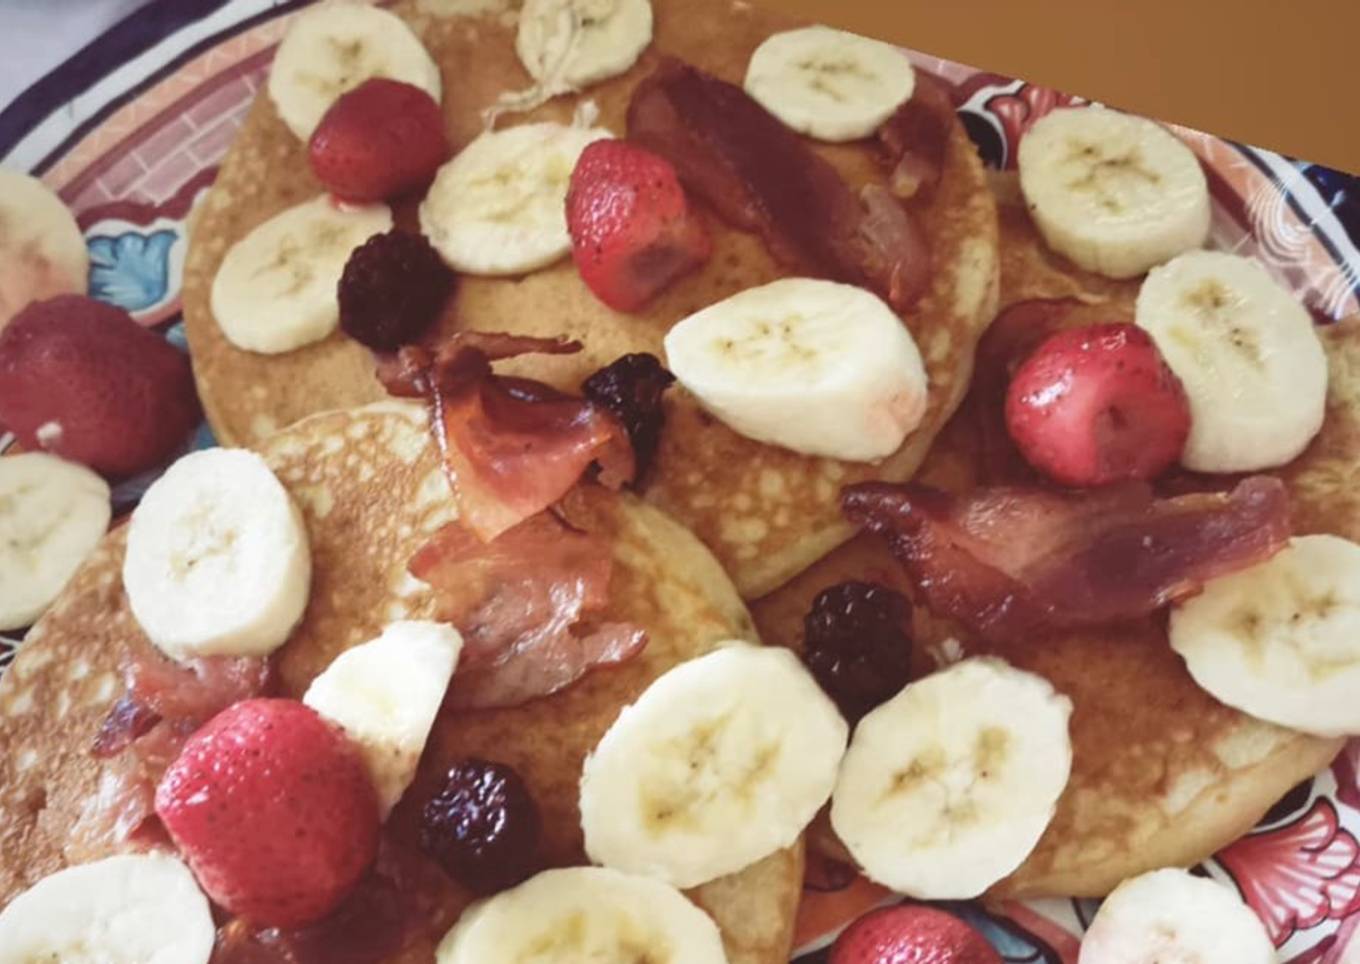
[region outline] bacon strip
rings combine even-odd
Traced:
[[[922,292],[929,277],[930,253],[924,237],[910,216],[886,190],[883,195],[899,210],[889,216],[877,199],[878,211],[868,211],[830,163],[740,88],[672,59],[639,85],[628,107],[628,138],[669,159],[686,187],[703,197],[722,218],[737,228],[760,233],[776,258],[797,271],[876,289],[899,310],[909,306]]]
[[[1267,559],[1284,546],[1290,534],[1286,489],[1278,479],[1260,476],[1247,479],[1227,494],[1193,494],[1158,500],[1147,485],[1134,483],[1078,494],[1060,494],[1040,489],[997,487],[958,498],[924,486],[869,483],[846,488],[841,501],[849,520],[885,537],[934,612],[956,619],[984,638],[999,641],[1019,639],[1029,634],[1130,620],[1197,592],[1207,580]]]
[[[944,166],[954,108],[949,92],[942,82],[918,70],[913,95],[883,124],[877,134],[881,160],[890,172],[889,185],[894,195],[905,200],[928,197],[938,183]]]
[[[517,705],[568,687],[595,667],[620,663],[640,653],[647,639],[641,628],[615,622],[592,626],[583,620],[608,605],[612,560],[608,542],[599,536],[570,528],[552,513],[538,513],[485,544],[457,522],[444,527],[411,559],[410,572],[434,588],[441,619],[456,625],[466,641],[449,697],[452,706],[466,710]]]

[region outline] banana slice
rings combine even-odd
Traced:
[[[1258,916],[1228,887],[1179,869],[1161,869],[1124,881],[1104,900],[1082,940],[1078,964],[1147,964],[1200,961],[1204,964],[1274,964],[1278,957]]]
[[[1184,383],[1193,422],[1181,462],[1189,469],[1207,472],[1242,472],[1282,465],[1299,455],[1322,426],[1329,377],[1326,357],[1307,310],[1253,259],[1220,252],[1198,251],[1186,254],[1149,273],[1138,294],[1135,321],[1153,337],[1171,369]]]
[[[15,314],[30,303],[63,294],[85,294],[88,282],[89,260],[84,237],[70,210],[49,188],[36,178],[14,170],[0,169],[0,331]]]
[[[650,0],[526,0],[520,14],[516,42],[516,51],[526,70],[549,96],[582,89],[592,84],[627,72],[652,40],[653,16]]]
[[[87,468],[40,452],[0,458],[0,629],[18,629],[32,624],[50,605],[106,531],[111,517],[110,488],[104,480]]]
[[[613,136],[608,130],[544,122],[483,133],[441,168],[419,210],[422,231],[451,267],[471,274],[502,275],[525,273],[552,263],[570,252],[571,242],[564,211],[570,176],[582,151],[592,142]]]
[[[265,655],[282,644],[303,613],[308,599],[311,571],[308,537],[301,515],[290,496],[261,457],[243,449],[202,449],[180,459],[152,484],[131,517],[122,577],[134,616],[153,643],[174,659],[213,655]]]
[[[160,853],[116,856],[54,872],[12,900],[0,915],[0,964],[31,964],[49,961],[64,964],[206,964],[211,955],[216,934],[209,906],[187,867],[176,858]]]
[[[331,2],[319,4],[297,15],[277,51],[268,80],[268,92],[282,121],[302,140],[308,140],[325,113],[340,96],[371,78],[382,77],[409,83],[426,91],[438,102],[441,98],[442,84],[439,69],[411,29],[395,14],[363,2]]]
[[[720,933],[712,919],[675,889],[658,881],[593,866],[543,871],[522,884],[471,906],[442,940],[436,951],[437,964],[486,964],[490,962],[531,961],[535,964],[579,964],[583,962],[664,962],[668,964],[727,964]]]
[[[463,643],[458,631],[446,624],[423,621],[398,621],[387,626],[377,638],[343,652],[311,683],[302,701],[341,726],[360,748],[379,796],[382,815],[388,814],[413,780],[417,764],[455,668]]]
[[[1072,704],[1041,677],[1015,669],[997,658],[969,658],[906,687],[902,692],[864,717],[857,727],[833,795],[831,819],[834,830],[870,878],[901,893],[924,899],[964,899],[976,897],[1019,865],[1035,846],[1052,817],[1070,773],[1072,754],[1068,725]]]
[[[580,808],[586,851],[593,861],[624,871],[656,877],[682,889],[734,872],[794,842],[829,796],[849,732],[845,721],[792,652],[736,642],[680,665],[658,678],[635,703],[625,708],[584,764],[580,787]]]
[[[211,291],[211,310],[226,338],[242,350],[268,354],[287,352],[327,337],[339,324],[337,286],[351,252],[374,235],[388,231],[393,224],[390,209],[384,205],[344,206],[323,195],[288,209],[261,224],[229,249],[214,279]]]
[[[1297,730],[1325,736],[1360,735],[1360,589],[1360,545],[1331,535],[1309,535],[1292,538],[1287,547],[1265,562],[1209,582],[1201,593],[1172,609],[1169,632],[1171,645],[1184,659],[1195,681],[1218,700],[1253,716]]]
[[[1020,184],[1033,219],[1049,246],[1081,267],[1114,278],[1134,277],[1180,253],[1204,246],[1210,227],[1210,202],[1206,178],[1193,152],[1162,126],[1146,119],[1098,107],[1078,107],[1055,110],[1036,122],[1019,143],[1018,158]]]
[[[870,136],[914,93],[915,73],[905,53],[890,44],[823,26],[812,26],[771,35],[756,49],[749,62],[744,87],[753,98],[792,129],[824,141],[843,142]]]
[[[746,290],[687,317],[674,326],[664,339],[669,368],[706,409],[742,435],[807,454],[854,461],[872,461],[894,453],[925,415],[928,382],[920,354],[910,332],[886,303],[864,288],[815,279],[789,278]]]

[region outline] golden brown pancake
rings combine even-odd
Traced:
[[[931,288],[905,320],[922,351],[929,377],[931,403],[924,422],[895,454],[878,466],[811,458],[741,437],[708,415],[681,389],[668,392],[667,425],[647,498],[674,514],[711,548],[746,598],[770,591],[849,536],[835,503],[840,485],[872,478],[909,478],[967,387],[975,344],[994,309],[997,249],[996,211],[976,150],[957,121],[951,130],[941,182],[918,214],[933,246],[934,277]],[[323,190],[310,173],[303,146],[280,121],[267,95],[256,102],[194,224],[183,284],[183,307],[195,372],[208,419],[224,443],[250,445],[304,415],[382,398],[367,351],[340,333],[287,355],[266,356],[240,351],[225,341],[210,312],[208,291],[226,249],[261,221]],[[584,286],[569,258],[519,279],[465,277],[440,324],[444,332],[464,328],[579,338],[587,348],[577,356],[517,358],[503,369],[575,390],[586,375],[626,352],[647,351],[664,358],[661,338],[675,322],[736,292],[784,276],[760,240],[710,219],[715,252],[702,270],[675,283],[639,315],[620,315],[603,306]],[[741,83],[750,54],[763,38],[800,22],[740,0],[654,0],[655,41],[633,69],[576,97],[560,98],[529,114],[504,119],[501,127],[532,120],[570,121],[578,102],[592,98],[600,108],[599,124],[623,135],[628,97],[667,53],[732,82]],[[392,8],[411,24],[443,71],[445,117],[454,145],[463,146],[481,130],[480,112],[504,91],[524,89],[531,82],[514,53],[514,20],[493,0],[472,5],[487,11],[479,15],[452,15],[471,6],[454,0],[404,0]],[[855,186],[884,177],[867,144],[815,146]],[[409,205],[397,213],[399,223],[416,227]]]
[[[474,755],[511,764],[525,778],[543,813],[545,858],[553,864],[584,863],[576,790],[583,760],[623,707],[665,670],[733,638],[756,639],[750,615],[716,561],[695,538],[664,514],[632,497],[615,497],[597,489],[591,508],[600,530],[612,533],[615,560],[609,611],[600,618],[636,623],[649,633],[644,653],[620,667],[596,671],[568,690],[513,709],[440,715],[413,784],[387,823],[396,842],[415,845],[422,806],[455,760]],[[279,654],[283,692],[296,698],[335,655],[375,635],[391,620],[432,615],[429,590],[405,574],[409,558],[452,513],[452,503],[419,406],[388,402],[353,411],[318,415],[262,442],[259,449],[300,504],[308,527],[313,561],[312,595],[303,620]],[[35,628],[0,684],[0,904],[48,873],[109,854],[107,841],[92,845],[78,833],[82,811],[98,794],[104,766],[88,752],[101,721],[123,690],[117,670],[128,653],[150,646],[130,613],[120,577],[126,528],[108,535]],[[787,961],[802,875],[802,844],[690,893],[718,921],[732,962],[778,964]],[[431,962],[434,946],[472,896],[436,872],[433,892],[422,895],[437,908],[424,939],[400,960]]]
[[[931,655],[950,636],[963,642],[965,653],[996,653],[1018,667],[1043,675],[1075,702],[1071,728],[1074,750],[1072,777],[1052,823],[1027,862],[990,892],[997,897],[1102,896],[1125,878],[1155,867],[1194,865],[1247,831],[1294,784],[1328,765],[1343,741],[1306,736],[1252,718],[1221,704],[1195,684],[1167,641],[1163,616],[1130,627],[1088,631],[991,648],[971,641],[963,629],[934,618],[918,604],[915,621],[917,673],[936,668]],[[1360,541],[1360,319],[1356,317],[1321,331],[1331,367],[1327,417],[1321,434],[1298,460],[1278,473],[1288,483],[1296,532],[1329,532]],[[1079,271],[1043,245],[1022,207],[1002,203],[1002,304],[1040,297],[1077,297],[1090,303],[1082,321],[1130,320],[1139,281],[1115,282]],[[757,623],[766,642],[800,647],[803,615],[818,590],[847,579],[871,579],[910,593],[911,585],[882,541],[862,534],[773,594],[752,604]],[[955,493],[975,487],[980,457],[971,423],[961,415],[947,426],[916,479]],[[828,827],[819,826],[815,840],[824,847],[838,848]]]

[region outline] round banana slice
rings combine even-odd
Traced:
[[[653,14],[649,0],[526,0],[520,13],[516,42],[516,51],[526,70],[546,90],[553,94],[582,89],[589,85],[627,72],[652,40]]]
[[[856,729],[832,798],[831,821],[834,829],[869,878],[900,892],[923,899],[972,899],[1019,866],[1038,841],[1050,821],[1070,775],[1072,752],[1068,726],[1072,704],[1045,680],[993,658],[970,658],[914,683],[863,718]]]
[[[1169,632],[1171,645],[1183,658],[1194,680],[1218,700],[1253,716],[1297,730],[1324,736],[1360,735],[1360,591],[1360,545],[1328,534],[1294,537],[1284,549],[1265,562],[1210,581],[1201,593],[1172,609]]]
[[[392,228],[391,210],[384,205],[344,206],[323,195],[288,209],[259,225],[229,249],[214,279],[210,295],[211,311],[225,337],[239,349],[268,354],[287,352],[327,337],[339,324],[338,284],[351,252],[369,238]]]
[[[586,851],[593,861],[624,871],[655,877],[681,888],[693,887],[738,870],[794,842],[829,796],[848,735],[848,725],[792,652],[736,642],[680,665],[658,678],[633,704],[625,708],[584,764],[580,788],[580,808]]]
[[[29,303],[63,294],[85,294],[88,282],[89,260],[84,237],[72,213],[54,192],[34,176],[8,169],[0,169],[0,330]]]
[[[437,964],[487,964],[491,962],[532,961],[536,964],[577,964],[581,962],[652,961],[673,964],[727,964],[719,930],[711,918],[675,889],[658,881],[593,866],[543,871],[522,884],[468,908],[436,948]]]
[[[905,52],[889,44],[825,26],[812,26],[771,35],[756,49],[749,62],[744,87],[753,98],[792,129],[824,141],[843,142],[870,136],[914,93],[915,73]]]
[[[1134,320],[1152,336],[1173,372],[1181,379],[1187,393],[1193,423],[1180,461],[1189,469],[1207,472],[1246,472],[1285,464],[1300,454],[1320,429],[1324,419],[1328,377],[1327,358],[1307,310],[1253,259],[1221,252],[1189,252],[1150,272],[1139,292]]]
[[[161,854],[121,855],[64,869],[48,876],[12,900],[0,915],[0,964],[30,964],[41,961],[100,964],[207,964],[213,949],[216,932],[209,905],[187,867],[176,858]]]
[[[1147,964],[1151,962],[1222,962],[1226,964],[1274,964],[1278,956],[1258,916],[1228,887],[1179,869],[1161,869],[1125,881],[1104,900],[1082,940],[1078,964]]]
[[[1018,151],[1019,182],[1034,220],[1049,246],[1083,268],[1114,278],[1134,277],[1180,253],[1203,246],[1208,238],[1211,212],[1207,182],[1196,156],[1176,137],[1156,122],[1100,107],[1076,107],[1055,110],[1037,121],[1021,140]]]
[[[122,577],[132,612],[152,642],[174,659],[214,655],[265,655],[283,643],[307,606],[312,564],[303,518],[286,490],[259,455],[245,450],[216,448],[195,452],[174,463],[147,491],[130,520]]]
[[[29,453],[0,458],[0,629],[18,629],[32,624],[50,605],[106,532],[111,516],[109,484],[89,469],[44,453]]]
[[[301,139],[307,141],[330,106],[342,95],[370,78],[383,77],[411,84],[428,92],[437,102],[441,99],[442,85],[439,69],[411,29],[396,14],[362,2],[329,2],[315,5],[296,16],[275,55],[268,81],[268,92],[282,121]]]
[[[592,142],[613,136],[608,130],[544,122],[483,133],[440,169],[419,211],[422,231],[451,267],[471,274],[504,275],[525,273],[552,263],[570,252],[571,242],[564,212],[570,177],[581,152]]]
[[[679,321],[664,338],[669,369],[705,408],[740,434],[806,454],[853,461],[872,461],[893,454],[924,416],[928,395],[925,369],[913,337],[891,308],[873,293],[856,286],[809,278],[788,278],[743,291]]]

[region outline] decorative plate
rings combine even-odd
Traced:
[[[274,49],[300,0],[155,0],[31,88],[0,114],[0,165],[38,173],[73,208],[88,240],[93,296],[122,307],[182,347],[178,297],[189,212],[204,192],[265,75]],[[1294,964],[1343,964],[1360,956],[1360,744],[1354,740],[1328,771],[1292,789],[1252,832],[1196,870],[1236,887],[1264,922],[1284,961]],[[1258,256],[1305,301],[1321,324],[1360,312],[1360,179],[1181,127],[1179,132],[1206,164],[1215,205],[1213,245]],[[916,64],[953,82],[962,97],[960,115],[988,164],[1013,168],[1016,143],[1032,122],[1054,107],[1077,100],[1070,96],[912,51]],[[1099,902],[1049,900],[985,908],[974,903],[948,905],[981,929],[1011,964],[1075,964],[1082,931]],[[899,900],[843,866],[812,861],[798,923],[796,962],[824,962],[825,948],[837,931],[869,908]],[[130,509],[151,478],[146,477],[123,482],[115,491],[116,512]],[[0,639],[0,671],[21,642]],[[196,448],[214,444],[205,425],[191,444]],[[0,453],[13,442],[0,425]]]

